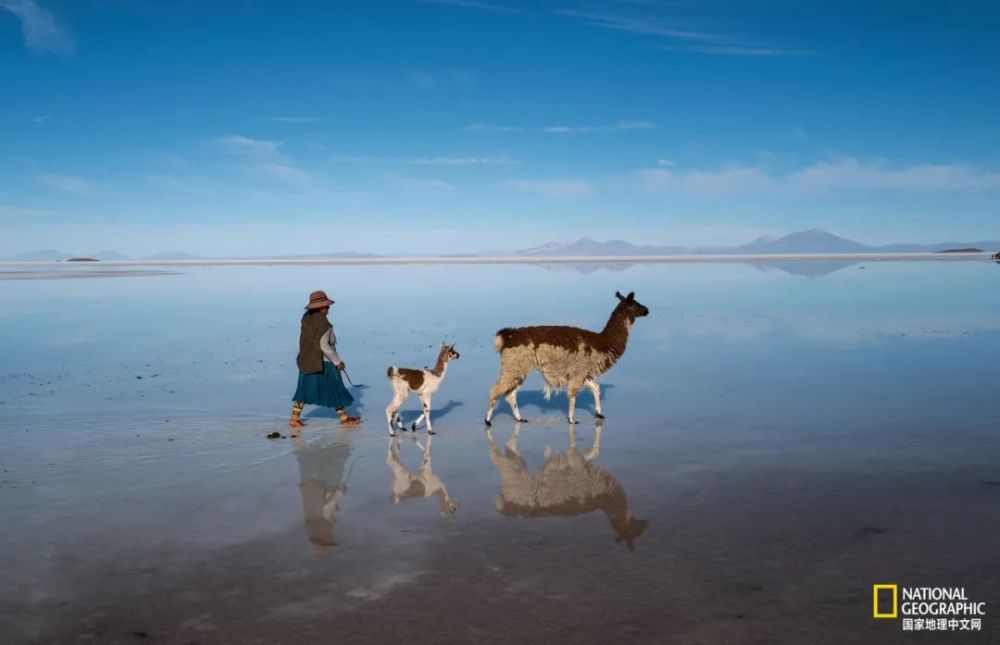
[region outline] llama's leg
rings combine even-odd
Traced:
[[[522,425],[519,423],[515,423],[512,433],[505,444],[505,448],[510,452],[519,456],[518,443],[519,435]]]
[[[488,396],[488,403],[484,419],[484,423],[488,428],[490,426],[496,402],[500,395],[501,379],[497,379],[499,380],[492,386]]]
[[[517,392],[519,385],[510,390],[506,395],[505,399],[509,405],[513,416],[516,422],[521,423],[528,421],[521,416],[517,402]]]
[[[500,374],[497,381],[490,390],[485,420],[486,425],[490,426],[497,399],[502,395],[508,395],[522,385],[528,374],[534,365],[534,352],[525,347],[518,347],[501,350],[500,358]],[[516,409],[516,393],[512,410],[515,420],[524,421]],[[512,400],[508,398],[508,404]]]
[[[427,430],[428,434],[431,435],[435,434],[432,428],[431,419],[431,397],[429,394],[421,397],[423,411],[422,415],[426,422]]]
[[[393,399],[387,407],[386,412],[389,434],[391,436],[395,436],[394,427],[394,423],[401,429],[405,430],[402,426],[397,412],[407,397],[407,393],[401,390],[401,388],[394,387],[394,395]]]
[[[594,398],[594,403],[595,417],[598,419],[603,419],[602,408],[600,394],[600,386],[594,379],[589,378],[584,381],[584,386],[590,390]]]
[[[568,399],[568,423],[573,424],[579,423],[575,419],[575,410],[576,398],[579,391],[579,386],[575,384],[571,383],[567,389]]]
[[[593,442],[589,450],[585,453],[584,458],[587,462],[596,460],[600,452],[600,445],[601,435],[603,427],[603,423],[597,423],[595,429],[595,433]]]
[[[486,425],[490,426],[497,399],[503,394],[510,405],[516,421],[526,421],[521,418],[516,405],[516,389],[524,382],[524,376],[519,376],[502,373],[500,377],[490,390],[488,405],[485,418]]]
[[[410,425],[410,430],[415,432],[421,423],[425,420],[426,414],[426,410],[422,407],[421,413],[414,422]]]

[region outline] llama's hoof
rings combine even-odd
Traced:
[[[605,419],[605,415],[604,415],[600,413],[595,413],[595,418],[598,419],[602,420]]]
[[[521,417],[523,418],[514,418],[515,422],[520,423],[525,423],[529,422],[529,419],[525,418]]]
[[[574,419],[568,419],[568,423],[574,425],[579,424],[579,421],[578,421]]]
[[[484,423],[486,427],[490,427],[492,426],[492,422],[488,419],[484,419]]]
[[[415,432],[417,428],[417,424],[415,422],[411,425],[410,430],[413,432]]]
[[[436,433],[436,432],[430,429],[428,429],[427,432],[428,435],[435,435]]]

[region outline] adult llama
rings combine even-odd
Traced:
[[[566,389],[568,396],[568,421],[575,424],[575,404],[578,393],[584,386],[592,392],[595,403],[595,417],[603,419],[599,386],[596,379],[614,365],[624,353],[630,332],[636,318],[649,315],[649,309],[634,299],[634,291],[625,296],[615,292],[618,302],[603,330],[598,332],[567,326],[537,326],[501,329],[496,333],[495,346],[500,356],[500,376],[490,391],[485,422],[490,427],[497,398],[504,395],[517,422],[525,421],[520,414],[517,403],[517,392],[532,369],[537,369],[545,383],[545,398],[550,398],[552,391]]]

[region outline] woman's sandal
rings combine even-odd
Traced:
[[[347,416],[340,420],[341,425],[352,426],[360,424],[361,420],[359,417],[355,417]]]

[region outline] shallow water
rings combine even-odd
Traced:
[[[530,266],[187,267],[178,275],[0,282],[0,517],[0,642],[168,643],[377,642],[402,638],[419,642],[893,642],[905,639],[896,622],[871,619],[871,584],[960,585],[991,607],[1000,607],[1000,560],[995,547],[1000,520],[1000,369],[1000,267],[986,262],[880,264],[808,271],[738,265],[638,265],[614,271]],[[581,393],[576,430],[567,431],[564,394],[545,402],[535,374],[518,397],[529,423],[517,428],[502,400],[490,434],[481,425],[487,391],[498,373],[492,332],[507,325],[562,323],[600,329],[615,304],[614,291],[633,291],[652,314],[636,323],[624,358],[602,380],[606,421],[596,427],[589,394]],[[331,314],[355,389],[364,426],[344,432],[330,411],[307,409],[308,428],[300,440],[264,438],[272,430],[287,434],[288,399],[294,389],[299,311],[309,290],[325,288],[337,302]],[[401,436],[397,449],[385,435],[386,367],[431,365],[442,339],[462,352],[434,399],[436,436]],[[403,418],[416,417],[419,403],[410,398]],[[1000,629],[989,614],[983,631]]]

